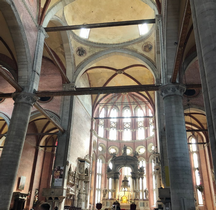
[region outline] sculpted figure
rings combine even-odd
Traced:
[[[128,146],[124,145],[123,150],[123,154],[126,155],[127,153],[127,147]]]
[[[144,191],[144,192],[145,199],[149,199],[148,198],[149,193],[147,187]]]
[[[104,189],[103,192],[103,198],[106,198],[107,193],[107,189]]]

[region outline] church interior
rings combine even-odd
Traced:
[[[50,204],[50,210],[88,210],[100,209],[111,210],[114,203],[119,203],[122,210],[130,210],[134,204],[138,210],[216,210],[216,179],[215,175],[216,165],[216,49],[216,2],[211,0],[54,0],[0,0],[0,210],[39,210],[39,206],[45,202]]]

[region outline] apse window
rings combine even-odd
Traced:
[[[125,141],[130,141],[132,136],[131,129],[131,112],[129,108],[127,107],[126,107],[123,112],[123,126],[124,130],[123,131],[123,138],[121,138]]]
[[[145,22],[144,24],[140,24],[138,25],[139,31],[140,36],[142,36],[148,33],[149,29],[148,30],[148,26]]]
[[[90,30],[91,29],[85,28],[81,28],[80,32],[80,36],[81,38],[88,39],[89,38]]]
[[[102,146],[99,146],[98,149],[101,153],[103,150]]]
[[[97,203],[101,201],[101,188],[102,172],[102,159],[99,158],[97,161],[97,170],[96,185],[96,189],[95,202]]]
[[[141,149],[140,147],[138,151],[140,151],[137,153],[142,154],[145,152],[145,148],[143,147],[141,147]]]
[[[98,136],[103,138],[104,136],[104,121],[105,120],[101,119],[99,121]],[[105,111],[104,107],[101,111],[100,115],[99,116],[100,118],[104,118],[105,116]]]
[[[117,138],[117,118],[116,120],[117,114],[117,109],[113,108],[111,111],[110,118],[111,116],[110,123],[110,129],[109,136],[110,140],[116,140]]]

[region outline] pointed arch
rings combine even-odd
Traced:
[[[4,17],[12,37],[15,48],[17,58],[18,72],[18,83],[23,87],[27,87],[29,84],[30,79],[30,74],[32,67],[32,60],[25,31],[25,30],[22,24],[19,14],[13,1],[9,1],[3,0],[4,1],[0,1],[0,10],[2,13]]]
[[[144,63],[151,72],[153,75],[156,82],[159,78],[159,73],[156,68],[155,64],[148,58],[147,57],[136,52],[128,49],[106,49],[108,50],[101,51],[91,56],[87,59],[83,61],[83,62],[79,64],[74,74],[74,75],[72,83],[76,84],[77,82],[81,76],[86,70],[88,66],[89,66],[98,60],[103,59],[106,57],[110,56],[112,54],[118,54],[128,56],[139,60]]]

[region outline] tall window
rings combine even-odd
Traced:
[[[97,173],[96,177],[97,175],[96,180],[96,192],[95,203],[101,202],[101,186],[102,170],[102,159],[99,158],[97,161]]]
[[[144,177],[142,178],[140,178],[140,199],[147,199],[144,194],[144,198],[143,196],[143,192],[146,188],[147,190],[146,181],[146,163],[145,159],[142,158],[141,160],[140,158],[139,167],[144,167]]]
[[[130,119],[131,115],[131,112],[129,108],[127,107],[126,107],[123,112],[123,118],[124,116],[123,123],[123,136],[122,140],[129,141],[131,140],[131,117]]]
[[[104,119],[99,119],[99,125],[98,132],[98,136],[103,138],[104,136]],[[99,116],[100,118],[104,118],[105,116],[105,111],[104,107],[101,111],[100,115]]]
[[[195,138],[193,136],[191,139],[191,147],[190,149],[192,154],[193,166],[193,171],[195,178],[195,182],[197,190],[198,203],[199,205],[203,205],[203,203],[202,192],[200,190],[202,186],[202,185],[199,169],[199,160],[198,153],[197,142]]]
[[[111,197],[112,184],[112,178],[109,178],[108,183],[108,187],[109,191],[108,196],[109,200],[112,196]]]
[[[110,119],[110,127],[109,138],[112,140],[116,140],[117,138],[117,117],[116,119],[117,115],[117,110],[118,109],[114,108],[111,110],[110,117],[113,119]]]
[[[144,139],[145,137],[144,121],[144,117],[143,119],[144,114],[142,110],[140,109],[142,108],[138,108],[137,111],[137,116],[141,117],[137,119],[137,125],[138,129],[137,134],[137,139],[140,140]]]
[[[153,158],[152,161],[152,171],[153,185],[153,193],[154,207],[156,205],[157,199],[156,193],[157,185],[156,181],[155,166],[155,162]]]
[[[112,180],[110,177],[108,180],[108,197],[110,200],[111,196],[112,184]],[[113,168],[113,164],[111,162],[111,158],[108,163],[108,164],[111,170]]]
[[[154,122],[152,117],[150,120],[149,118],[149,124],[150,124],[149,128],[150,130],[150,136],[154,135]],[[149,116],[153,116],[152,112],[149,108]]]

